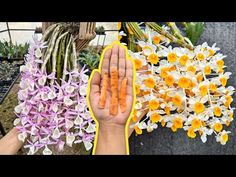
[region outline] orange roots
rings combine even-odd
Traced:
[[[120,99],[119,97],[120,101],[119,99],[120,107],[122,113],[126,111],[126,94],[127,82],[127,78],[124,78],[122,81],[120,91]]]
[[[108,87],[109,82],[108,73],[105,73],[103,76],[102,87],[101,89],[101,93],[99,101],[98,107],[102,109],[105,108],[106,100],[106,95]]]
[[[110,110],[110,114],[113,115],[117,115],[118,111],[118,72],[116,68],[111,68],[111,94],[112,94],[111,97]]]

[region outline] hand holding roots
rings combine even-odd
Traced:
[[[127,107],[126,98],[126,92],[128,79],[124,76],[119,76],[119,70],[124,70],[125,72],[125,65],[124,66],[123,64],[124,68],[119,68],[123,65],[120,65],[120,67],[116,66],[120,63],[118,60],[119,59],[118,54],[114,54],[114,50],[113,48],[113,53],[111,54],[110,67],[110,75],[108,75],[108,72],[102,73],[101,91],[98,106],[98,108],[103,109],[104,109],[107,101],[107,93],[109,89],[110,93],[109,110],[110,115],[116,116],[118,113],[120,108],[120,112],[122,113],[126,112],[126,105]],[[124,62],[125,64],[125,59],[123,57]]]

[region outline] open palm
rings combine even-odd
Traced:
[[[90,86],[90,90],[89,99],[92,110],[95,117],[99,123],[114,124],[121,125],[125,125],[129,116],[131,112],[134,99],[133,100],[134,95],[133,90],[133,65],[132,61],[126,58],[126,51],[124,47],[117,45],[119,44],[115,44],[110,48],[105,51],[101,66],[101,72],[96,71],[91,79]],[[106,95],[106,100],[105,107],[102,109],[98,107],[101,91],[103,78],[105,73],[108,73],[108,77],[110,78],[111,72],[111,68],[117,69],[118,73],[118,95],[120,92],[120,88],[122,80],[126,77],[127,78],[126,97],[126,108],[125,112],[122,112],[120,107],[118,103],[118,113],[115,115],[111,115],[110,112],[111,92],[111,88],[109,84]]]

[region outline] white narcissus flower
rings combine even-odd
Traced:
[[[156,51],[157,47],[154,45],[150,43],[147,43],[143,41],[139,41],[138,44],[143,50],[145,56],[146,55],[147,56]]]
[[[205,143],[207,140],[206,134],[203,134],[201,137],[202,142]]]
[[[142,103],[138,102],[135,104],[135,109],[141,109],[142,107]]]
[[[153,123],[149,120],[148,119],[147,126],[147,132],[151,132],[158,127],[156,123]]]
[[[147,128],[147,124],[144,122],[138,122],[137,124],[140,129],[146,129]]]
[[[225,130],[221,130],[232,121],[233,114],[230,104],[233,100],[232,96],[235,91],[233,87],[226,87],[229,78],[231,74],[230,72],[224,72],[225,64],[223,60],[226,56],[218,52],[219,48],[214,44],[210,47],[206,42],[201,45],[196,46],[193,51],[182,47],[163,46],[163,40],[161,35],[151,30],[144,30],[148,37],[148,42],[140,41],[137,44],[143,49],[138,52],[129,51],[130,56],[134,59],[138,60],[139,67],[136,68],[136,84],[138,87],[139,93],[136,100],[135,108],[136,116],[138,112],[142,113],[147,110],[146,119],[131,126],[139,126],[135,130],[137,134],[140,134],[140,129],[146,129],[149,133],[155,128],[150,120],[152,115],[156,116],[155,119],[163,126],[175,129],[174,125],[184,125],[183,128],[187,133],[190,138],[194,138],[199,135],[204,143],[207,141],[207,136],[217,133],[218,141],[222,143],[223,136],[220,132]],[[146,69],[140,66],[142,56],[147,63],[148,59],[147,55],[155,52],[159,58],[157,65],[152,65],[148,61]],[[155,106],[155,110],[148,108],[152,105],[149,105],[150,100],[158,100]],[[181,117],[182,122],[174,121],[176,117]],[[157,50],[153,50],[152,45],[155,43]],[[228,138],[224,133],[224,139],[226,143]],[[214,127],[217,123],[217,132]]]

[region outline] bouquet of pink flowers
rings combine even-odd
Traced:
[[[20,70],[21,74],[20,90],[18,93],[19,104],[15,108],[15,112],[18,118],[14,122],[20,132],[18,138],[22,141],[26,141],[25,148],[29,148],[28,154],[34,154],[42,148],[44,156],[52,154],[50,147],[55,146],[59,152],[64,149],[65,144],[71,147],[74,144],[79,143],[83,143],[87,151],[91,149],[95,130],[95,123],[90,115],[86,102],[86,91],[88,79],[87,71],[84,66],[82,69],[77,66],[77,59],[74,39],[74,35],[69,31],[69,24],[65,23],[58,23],[48,28],[40,42],[35,36],[31,43],[27,54],[25,58],[25,65],[21,66]]]

